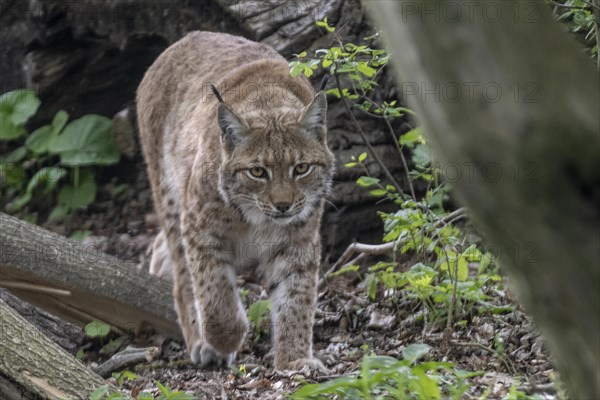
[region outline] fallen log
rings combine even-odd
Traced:
[[[28,303],[21,300],[4,289],[0,289],[0,300],[2,300],[15,311],[47,337],[73,356],[85,338],[85,333],[81,328],[63,320],[58,317]]]
[[[90,393],[97,388],[106,384],[102,378],[88,369],[73,357],[41,333],[10,307],[4,301],[0,299],[0,365],[0,399],[28,399],[33,398],[56,399],[88,399]]]
[[[155,330],[173,337],[181,337],[176,321],[176,315],[173,304],[170,284],[113,257],[106,255],[72,240],[4,214],[0,213],[0,287],[5,287],[18,297],[64,319],[77,325],[83,326],[93,320],[103,321],[121,330],[132,331],[146,324]]]

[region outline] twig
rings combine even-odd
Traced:
[[[0,287],[11,289],[18,289],[31,291],[62,296],[71,296],[71,291],[60,289],[39,285],[23,282],[10,281],[6,281],[0,280]]]
[[[458,275],[457,277],[458,271],[458,260],[455,260],[454,265],[454,275],[450,274],[451,279],[453,280],[453,289],[450,308],[448,314],[447,324],[447,328],[451,328],[453,323],[455,309],[456,307],[457,296],[456,295],[457,291]],[[443,248],[444,255],[448,264],[448,272],[450,273],[450,264],[451,262],[449,257],[445,245]]]
[[[366,111],[365,111],[369,116],[383,119],[388,129],[390,135],[398,153],[400,157],[405,171],[406,177],[408,183],[412,198],[416,201],[416,197],[413,184],[410,178],[407,161],[398,142],[398,138],[396,137],[395,132],[388,117],[384,115],[379,115]],[[382,106],[376,102],[376,101],[365,95],[364,97],[370,102],[378,108],[382,108]]]
[[[388,118],[384,116],[384,120],[397,150],[400,156],[406,176],[407,181],[413,200],[417,200],[413,185],[409,173],[407,161],[396,137],[395,132]]]
[[[340,81],[339,77],[336,72],[334,75],[338,88],[342,102],[345,108],[347,113],[352,120],[369,151],[373,157],[382,169],[387,177],[396,189],[400,196],[406,198],[399,184],[394,178],[372,146],[369,141],[364,131],[360,125],[346,101],[346,97],[343,93],[343,88]]]
[[[361,260],[368,255],[377,255],[384,254],[392,250],[402,243],[404,238],[398,238],[397,240],[387,243],[375,245],[355,242],[349,245],[340,257],[329,270],[324,273],[323,277],[319,282],[319,289],[325,283],[330,275],[341,267],[351,264],[354,264]],[[465,207],[455,210],[437,221],[434,226],[438,227],[463,217],[467,214]],[[352,256],[356,253],[361,253],[356,258],[352,259]]]
[[[108,360],[93,369],[93,371],[104,378],[109,377],[112,372],[123,368],[127,366],[144,362],[150,362],[157,357],[160,352],[159,348],[157,347],[137,348],[129,347],[124,350],[114,355]]]

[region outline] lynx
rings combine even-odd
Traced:
[[[243,342],[247,328],[246,314],[238,295],[236,274],[249,273],[262,281],[271,298],[275,367],[279,369],[325,368],[312,354],[312,331],[316,302],[320,249],[319,230],[324,201],[330,190],[335,160],[326,143],[326,95],[315,91],[306,78],[290,78],[287,61],[270,47],[228,34],[192,32],[165,50],[148,70],[138,89],[137,100],[140,136],[155,204],[162,228],[153,245],[151,272],[171,277],[178,320],[192,361],[202,367],[212,364],[230,366]]]

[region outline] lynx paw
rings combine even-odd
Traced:
[[[316,358],[302,358],[289,362],[280,369],[299,371],[305,368],[307,368],[311,371],[319,372],[324,373],[330,372],[328,370],[320,360]]]
[[[212,364],[216,365],[217,367],[228,368],[233,362],[236,356],[236,352],[231,353],[224,355],[215,351],[209,343],[205,342],[195,344],[190,355],[192,362],[201,368],[205,368]]]

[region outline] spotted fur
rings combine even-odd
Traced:
[[[138,90],[138,115],[140,135],[155,204],[163,228],[154,245],[151,271],[172,278],[174,298],[180,325],[192,361],[202,366],[212,363],[228,366],[235,358],[247,329],[247,320],[236,288],[236,273],[249,270],[264,282],[271,295],[275,358],[275,366],[279,369],[323,368],[312,355],[312,332],[320,251],[319,229],[324,198],[330,191],[334,160],[326,141],[326,99],[322,92],[316,93],[306,79],[289,77],[287,62],[270,47],[227,34],[192,32],[167,49],[148,70]],[[223,102],[214,94],[211,85],[220,93]]]

